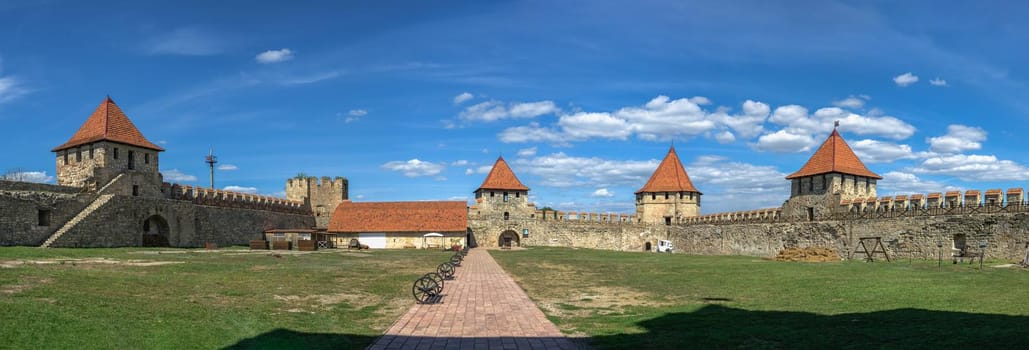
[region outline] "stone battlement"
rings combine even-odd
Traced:
[[[228,191],[177,184],[162,183],[162,192],[170,195],[170,199],[186,201],[190,201],[195,204],[200,205],[234,208],[270,211],[294,214],[301,214],[310,215],[310,210],[303,202],[287,200],[280,198]]]
[[[754,210],[714,213],[686,219],[685,224],[723,224],[774,222],[782,219],[782,208],[766,208]]]
[[[851,200],[841,200],[837,213],[856,213],[907,211],[950,212],[960,213],[998,209],[1014,209],[1027,207],[1026,199],[1022,188],[1012,188],[1005,191],[998,189],[991,189],[984,191],[977,190],[936,192],[925,194],[898,195],[894,196],[859,198]],[[937,209],[947,209],[942,211]]]
[[[319,178],[313,176],[300,178],[295,177],[287,180],[287,192],[292,188],[318,188],[327,187],[340,190],[346,188],[349,180],[343,177],[337,177],[333,178],[326,176]]]
[[[580,222],[608,223],[617,224],[630,224],[637,223],[636,216],[627,214],[613,213],[589,212],[585,211],[581,212],[571,211],[566,212],[562,211],[536,210],[534,217],[537,221],[557,221]]]

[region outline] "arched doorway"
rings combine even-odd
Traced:
[[[649,242],[645,242],[644,249],[646,251],[650,251],[652,250],[652,246],[651,242],[647,241]]]
[[[161,215],[152,215],[142,222],[141,246],[146,247],[166,247],[170,246],[168,239],[168,237],[170,230],[167,221]]]
[[[466,240],[465,240],[467,248],[473,248],[477,247],[477,243],[474,235],[472,230],[470,228],[466,228]]]
[[[505,230],[507,231],[502,232],[498,238],[498,243],[500,247],[507,247],[518,246],[520,245],[519,238],[518,234],[514,231],[510,230]]]

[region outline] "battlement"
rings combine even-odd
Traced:
[[[270,211],[296,214],[311,215],[310,210],[303,202],[265,196],[206,188],[175,184],[162,183],[162,191],[170,196],[170,199],[186,201],[190,201],[195,204],[200,205]]]
[[[333,177],[324,176],[320,178],[311,176],[300,178],[295,177],[288,179],[286,184],[287,192],[291,189],[307,189],[311,188],[318,189],[329,188],[337,190],[342,190],[347,188],[348,183],[348,179],[343,177]]]
[[[562,211],[536,210],[534,217],[537,221],[553,221],[576,222],[604,223],[617,224],[632,224],[637,223],[636,216],[627,214],[615,213],[590,212],[586,211],[579,212],[573,211],[566,212]]]
[[[998,189],[991,189],[984,191],[977,190],[934,192],[926,194],[917,193],[909,195],[886,196],[878,198],[872,197],[864,199],[842,200],[839,204],[836,217],[852,216],[862,216],[868,213],[876,213],[878,217],[886,217],[910,215],[939,215],[970,214],[992,212],[1018,212],[1029,211],[1029,206],[1024,195],[1025,191],[1021,188],[1012,188],[1005,191]]]
[[[776,222],[782,219],[782,208],[767,208],[763,209],[708,214],[697,217],[686,219],[685,224],[722,224],[745,223]]]

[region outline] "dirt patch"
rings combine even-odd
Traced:
[[[570,294],[563,298],[548,298],[537,303],[547,314],[562,317],[588,317],[598,315],[605,315],[624,312],[628,307],[641,306],[651,307],[675,304],[669,301],[654,298],[651,294],[628,288],[616,287],[595,287],[588,290]]]
[[[818,247],[798,248],[787,248],[779,252],[779,253],[774,260],[781,261],[804,262],[838,262],[842,260],[841,258],[835,250],[828,248]]]
[[[86,265],[111,265],[134,266],[157,266],[173,264],[180,264],[185,262],[179,261],[165,261],[143,260],[122,260],[103,258],[88,258],[84,259],[51,259],[29,260],[12,260],[0,261],[0,268],[13,268],[28,265],[65,265],[69,266]]]
[[[28,278],[24,279],[17,284],[4,286],[0,286],[0,295],[11,295],[19,293],[33,288],[40,285],[50,283],[54,280],[48,278]]]
[[[283,311],[291,312],[288,309],[320,309],[323,307],[345,303],[356,308],[361,308],[366,306],[379,304],[383,299],[379,296],[358,292],[346,292],[342,293],[330,294],[308,295],[303,296],[293,295],[274,295],[274,299],[284,302],[288,308]]]

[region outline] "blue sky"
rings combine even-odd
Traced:
[[[786,175],[798,169],[841,119],[841,132],[870,168],[881,175],[879,195],[964,189],[1023,187],[1029,173],[1024,137],[1029,107],[1028,41],[1025,3],[816,1],[631,2],[572,1],[484,2],[399,2],[263,5],[253,2],[130,2],[86,5],[74,1],[0,2],[0,81],[1,171],[21,171],[39,181],[53,181],[55,162],[49,150],[67,140],[108,93],[149,139],[162,145],[161,168],[167,181],[202,185],[208,182],[203,157],[212,146],[225,167],[217,173],[217,187],[281,196],[285,179],[299,173],[350,178],[352,199],[362,201],[468,199],[498,155],[508,160],[538,205],[567,210],[633,211],[633,197],[673,142],[696,186],[705,193],[703,213],[775,207],[789,196]]]

